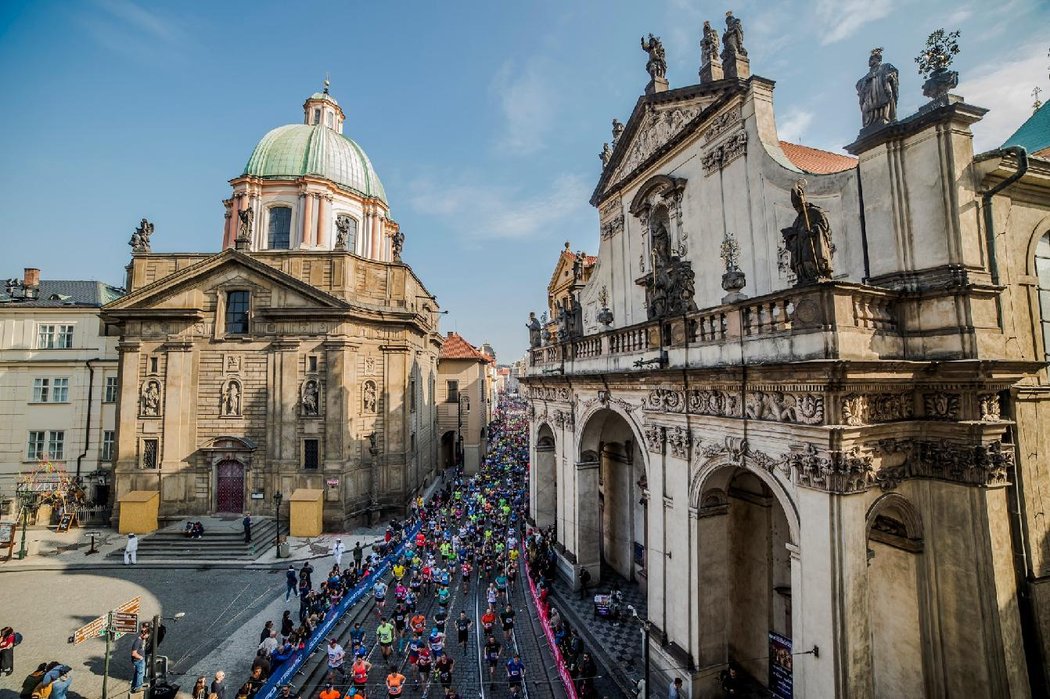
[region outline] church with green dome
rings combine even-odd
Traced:
[[[336,531],[403,510],[436,477],[439,445],[436,435],[440,311],[436,299],[401,257],[404,238],[391,216],[386,193],[365,150],[344,134],[345,115],[326,85],[303,103],[303,123],[280,126],[264,135],[231,185],[220,253],[152,253],[145,230],[134,239],[126,280],[127,295],[101,309],[104,322],[120,339],[117,454],[114,468],[115,522],[124,503],[149,492],[159,494],[159,523],[214,513],[269,515],[281,501],[286,523],[290,500],[317,509],[316,528]]]
[[[279,126],[265,134],[253,150],[241,175],[231,181],[233,195],[224,201],[227,222],[224,231],[223,246],[251,250],[344,250],[370,259],[391,261],[399,257],[403,239],[398,226],[392,219],[383,185],[364,150],[344,133],[345,115],[338,103],[329,93],[327,80],[323,92],[315,93],[303,103],[303,123]],[[238,240],[241,219],[247,216],[254,222],[251,236]]]

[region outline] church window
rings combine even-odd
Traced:
[[[1050,233],[1046,233],[1040,240],[1036,248],[1035,261],[1036,272],[1038,283],[1041,331],[1042,329],[1044,357],[1050,358]]]
[[[159,439],[142,439],[142,459],[141,466],[145,469],[155,469],[158,467],[159,455]]]
[[[307,358],[307,372],[316,372],[318,368],[318,359],[316,355],[309,355]]]
[[[317,470],[319,464],[319,440],[315,439],[305,439],[303,442],[303,469]]]
[[[268,249],[290,249],[291,207],[276,206],[269,209],[268,235]]]
[[[315,108],[313,112],[313,119],[312,123],[317,126],[320,122],[321,112],[320,108]]]
[[[154,374],[158,373],[159,369],[159,358],[155,356],[149,357],[150,367],[149,371]]]
[[[327,111],[326,116],[326,124],[328,128],[334,128],[333,113]]]
[[[231,291],[227,293],[226,322],[226,332],[229,334],[248,334],[249,309],[250,303],[250,292],[246,291]]]

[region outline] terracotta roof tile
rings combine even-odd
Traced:
[[[854,168],[857,164],[857,159],[852,157],[784,141],[779,142],[783,152],[794,165],[806,172],[816,174],[828,174],[840,172]]]
[[[480,351],[465,340],[462,336],[457,333],[449,331],[445,339],[444,343],[439,354],[439,359],[453,360],[454,359],[479,361],[488,363],[493,360],[487,355]]]

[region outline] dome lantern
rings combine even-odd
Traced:
[[[312,95],[304,102],[304,124],[315,126],[324,126],[342,134],[345,115],[338,103],[329,93],[330,82],[326,76],[323,85],[323,91]]]

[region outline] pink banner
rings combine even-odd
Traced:
[[[566,690],[569,699],[577,699],[577,694],[574,682],[563,659],[561,652],[555,641],[553,631],[550,627],[548,611],[541,602],[535,585],[529,571],[527,551],[522,543],[523,560],[526,576],[534,603],[539,615],[544,634],[554,657],[555,663]]]

